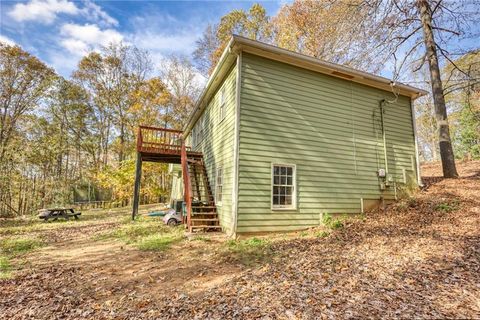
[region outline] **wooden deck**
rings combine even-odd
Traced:
[[[181,162],[182,140],[182,131],[178,130],[163,128],[159,128],[144,126],[140,126],[138,131],[137,144],[137,151],[143,161],[180,164]],[[185,147],[187,152],[188,157],[201,157],[202,154],[198,152],[193,152],[190,147]]]

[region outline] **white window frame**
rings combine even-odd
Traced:
[[[224,173],[223,166],[221,165],[217,167],[215,171],[215,203],[217,206],[221,206],[222,204],[223,198],[224,192],[223,194],[224,178]],[[219,171],[221,171],[221,185],[220,185],[222,189],[220,195],[221,193],[221,198],[219,202],[218,199],[219,190],[218,189],[219,185],[218,183]]]
[[[226,96],[225,98],[226,92],[225,94],[226,89],[224,85],[220,90],[220,96],[219,115],[219,123],[221,123],[224,119],[226,115]]]
[[[296,182],[297,176],[296,178],[297,173],[296,166],[295,164],[281,163],[271,163],[271,170],[270,168],[271,178],[270,196],[271,206],[271,210],[296,210],[297,208],[297,201]],[[274,167],[276,166],[291,167],[292,169],[292,204],[290,205],[274,205],[273,200],[274,177]]]

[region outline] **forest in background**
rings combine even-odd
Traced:
[[[373,1],[369,3],[354,1],[295,1],[284,6],[271,18],[260,4],[255,4],[248,11],[235,10],[220,18],[217,24],[208,26],[197,44],[193,57],[170,56],[161,61],[153,61],[147,51],[129,44],[114,43],[85,55],[69,79],[62,78],[52,69],[20,47],[0,44],[0,197],[0,216],[28,215],[43,207],[66,205],[78,201],[100,200],[113,201],[118,205],[129,205],[133,191],[136,128],[139,124],[181,129],[191,111],[203,85],[200,74],[207,78],[233,33],[336,63],[375,73],[391,65],[392,81],[399,81],[429,90],[431,84],[423,44],[423,35],[415,7],[408,1]],[[478,39],[478,35],[470,31],[469,24],[478,17],[478,5],[472,2],[458,4],[433,1],[431,9],[441,66],[445,100],[447,104],[452,144],[457,159],[480,159],[480,48],[451,48],[447,45],[456,37]],[[428,96],[416,101],[417,130],[422,161],[439,160],[439,134],[432,98]],[[169,194],[170,182],[166,165],[145,163],[141,192],[142,203],[159,202]]]

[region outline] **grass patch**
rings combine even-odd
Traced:
[[[301,231],[303,232],[300,232],[299,236],[302,237],[306,237],[310,234],[306,231]]]
[[[134,221],[125,219],[118,228],[103,234],[95,236],[94,240],[105,240],[112,239],[119,240],[132,245],[143,251],[162,251],[168,249],[171,244],[181,241],[183,238],[183,227],[179,226],[174,228],[165,225],[161,219],[153,218],[140,217]]]
[[[116,239],[121,240],[127,243],[133,243],[138,241],[142,238],[158,232],[163,228],[159,221],[145,219],[147,218],[140,217],[133,221],[127,217],[123,217],[120,222],[120,226],[103,233],[94,236],[94,240],[99,240]]]
[[[444,213],[448,213],[458,209],[459,207],[459,201],[457,200],[452,200],[454,201],[447,202],[443,202],[436,205],[435,208],[436,211],[440,211]]]
[[[3,254],[13,256],[24,253],[28,252],[42,246],[43,242],[37,238],[21,237],[23,238],[18,237],[14,238],[8,238],[0,240],[0,248]]]
[[[330,234],[330,232],[326,231],[321,231],[317,233],[316,232],[316,237],[320,238],[324,238],[329,236]]]
[[[196,236],[192,238],[191,237],[191,241],[195,241],[210,242],[212,241],[211,238],[204,236]]]
[[[183,236],[179,234],[178,235],[172,234],[153,234],[143,238],[136,244],[137,248],[143,251],[163,251],[169,248],[172,244],[182,241]]]
[[[4,256],[0,256],[0,279],[6,279],[11,277],[11,270],[12,268],[10,262],[8,258]]]
[[[4,279],[12,277],[13,272],[13,268],[11,262],[11,260],[19,255],[27,253],[36,249],[44,245],[44,242],[37,238],[29,237],[11,237],[9,238],[5,238],[0,240],[0,279]]]
[[[254,237],[249,239],[243,240],[231,240],[226,242],[226,250],[224,251],[224,255],[231,259],[246,265],[252,265],[258,263],[263,262],[267,260],[272,256],[273,252],[270,241],[266,239],[262,239]]]
[[[12,236],[13,235],[20,235],[38,231],[47,231],[61,229],[75,228],[81,226],[91,225],[96,224],[100,221],[105,222],[117,222],[125,217],[125,213],[112,212],[102,211],[103,212],[95,211],[90,211],[88,212],[82,213],[78,220],[71,219],[67,221],[63,219],[45,221],[41,220],[36,217],[20,218],[0,221],[0,235]]]

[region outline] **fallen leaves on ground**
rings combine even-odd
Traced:
[[[173,255],[140,254],[131,250],[110,254],[124,256],[125,265],[113,265],[99,260],[96,265],[74,265],[69,262],[47,264],[40,268],[26,271],[12,280],[1,280],[0,314],[12,319],[30,318],[53,319],[99,318],[104,319],[202,319],[251,318],[274,319],[362,318],[480,318],[480,161],[458,164],[462,177],[458,179],[443,179],[439,177],[439,164],[425,167],[425,187],[413,197],[367,215],[364,221],[347,222],[344,227],[324,237],[299,237],[273,242],[270,250],[275,252],[275,258],[254,266],[232,267],[230,262],[219,259],[214,249],[217,244],[209,242],[188,242],[179,246]],[[133,273],[127,276],[122,267]],[[211,286],[201,286],[209,281]]]

